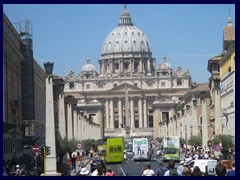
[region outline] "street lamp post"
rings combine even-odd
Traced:
[[[56,163],[57,165],[56,156],[56,147],[55,128],[54,111],[53,92],[53,81],[52,72],[54,63],[52,62],[46,62],[44,64],[46,75],[46,120],[45,124],[46,130],[45,138],[46,137],[45,141],[46,145],[47,146],[51,147],[51,154],[47,155],[46,158],[46,166],[45,173],[43,173],[47,176],[58,176],[62,174],[58,173],[57,172],[57,168]]]

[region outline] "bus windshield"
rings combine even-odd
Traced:
[[[179,149],[175,148],[165,148],[164,151],[165,154],[178,154],[179,153]]]

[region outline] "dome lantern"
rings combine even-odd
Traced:
[[[118,26],[124,25],[128,25],[133,26],[133,22],[132,24],[131,19],[130,13],[127,11],[126,7],[126,3],[124,6],[124,9],[121,15],[120,20],[120,24],[119,22]]]

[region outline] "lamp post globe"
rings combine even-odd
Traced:
[[[53,69],[54,63],[55,62],[49,62],[49,61],[45,63],[44,64],[45,71],[47,76],[52,76]]]

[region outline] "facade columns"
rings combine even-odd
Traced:
[[[125,120],[126,120],[125,124],[126,122],[125,126],[129,127],[130,125],[130,121],[129,110],[129,106],[128,91],[128,87],[125,87]]]
[[[98,120],[99,119],[98,123],[100,124],[98,136],[101,140],[102,139],[104,138],[104,127],[103,118],[103,114],[102,110],[98,110],[98,114],[97,112],[98,116]],[[100,133],[100,137],[99,135]]]
[[[143,109],[144,123],[144,127],[148,127],[147,118],[147,101],[146,97],[144,97],[143,102]]]
[[[217,91],[215,88],[214,97],[214,105],[215,109],[214,107],[215,120],[215,124],[214,128],[215,134],[216,135],[222,134],[222,126],[221,113],[218,112],[221,112],[221,107],[220,107],[221,105],[220,92],[217,88]]]
[[[106,100],[106,105],[105,109],[106,113],[105,111],[106,115],[106,128],[108,129],[110,127],[109,116],[109,102],[107,98]]]
[[[122,118],[123,120],[122,113],[122,101],[120,97],[118,103],[118,108],[119,122],[119,128],[122,128],[123,127],[123,123]]]
[[[143,61],[142,63],[143,60],[141,58],[140,63],[140,67],[139,72],[142,72],[143,70]]]
[[[197,121],[198,123],[197,112],[197,100],[194,99],[192,103],[192,110],[193,124],[193,134],[194,136],[198,136],[198,125]],[[195,100],[195,105],[194,103]]]
[[[203,98],[202,101],[202,148],[204,148],[206,150],[208,146],[207,142],[208,140],[208,129],[207,118],[206,107],[207,109],[206,104],[206,98]]]
[[[147,69],[150,74],[150,66],[151,68],[150,60],[148,60],[147,63]]]
[[[135,122],[134,124],[135,120],[135,117],[134,116],[135,112],[134,107],[134,97],[132,97],[130,101],[131,111],[131,127],[134,128],[135,126]]]
[[[131,60],[131,71],[133,74],[134,70],[134,62],[132,58]]]
[[[142,110],[142,97],[139,97],[138,105],[139,109],[139,128],[142,128],[143,126],[143,122],[142,113],[143,115]]]
[[[124,72],[123,71],[123,62],[122,58],[119,62],[120,73]]]
[[[64,100],[64,96],[65,95],[61,94],[59,96],[59,132],[62,139],[64,139],[66,136],[66,128],[65,113],[65,107]]]
[[[110,114],[111,112],[110,119],[110,128],[114,128],[114,109],[113,98],[111,98],[110,101]]]
[[[153,132],[154,136],[154,140],[156,137],[160,137],[160,127],[159,123],[161,122],[160,111],[160,109],[159,108],[155,108],[153,114],[153,120],[154,134]]]
[[[67,127],[68,131],[67,132],[67,136],[68,140],[72,139],[73,137],[73,132],[72,117],[72,106],[73,105],[69,104],[67,106]]]
[[[101,75],[102,69],[102,64],[99,60],[98,62],[99,62],[98,66],[98,70],[100,73]]]
[[[73,112],[73,131],[74,129],[73,133],[74,135],[72,136],[76,139],[78,139],[78,133],[77,129],[78,125],[77,116],[77,112],[75,109]]]
[[[83,140],[83,119],[84,118],[80,117],[79,124],[79,130],[80,134],[79,132],[80,136],[80,138],[79,136],[80,140]]]

